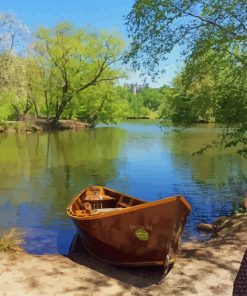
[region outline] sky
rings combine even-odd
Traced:
[[[135,0],[59,0],[0,0],[0,13],[12,13],[21,21],[28,26],[31,31],[34,32],[41,26],[46,27],[52,27],[60,22],[69,21],[78,27],[85,27],[89,25],[97,29],[105,29],[119,32],[128,44],[129,40],[128,40],[124,17],[129,13]],[[159,87],[165,84],[170,84],[175,75],[179,71],[181,63],[177,62],[179,58],[179,52],[177,48],[170,55],[166,63],[160,67],[166,71],[161,77],[157,78],[156,82],[152,82],[150,78],[147,77],[147,82],[153,87]],[[141,83],[143,78],[139,78],[139,73],[131,72],[130,71],[128,80],[121,82],[136,83]]]

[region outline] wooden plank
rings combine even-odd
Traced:
[[[121,206],[126,208],[129,207],[130,207],[130,205],[124,202],[119,202],[118,201],[117,206]]]

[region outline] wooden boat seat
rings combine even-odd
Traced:
[[[120,206],[123,208],[131,207],[131,205],[124,202],[118,202],[117,205],[117,207]]]
[[[102,208],[98,209],[95,209],[87,211],[85,210],[76,210],[76,216],[82,217],[92,215],[98,214],[105,213],[109,212],[114,211],[122,210],[124,208]]]
[[[123,200],[127,198],[125,197],[122,195],[121,195],[116,205],[116,207],[120,207],[119,206],[123,208],[131,207],[133,202],[133,199],[129,198],[128,197],[128,201],[127,199],[128,203],[124,202]]]
[[[102,208],[98,209],[95,209],[91,211],[91,214],[98,213],[103,213],[107,212],[114,211],[122,210],[124,208]]]
[[[106,200],[115,200],[115,199],[107,195],[100,195],[96,196],[92,195],[87,195],[84,200],[92,201],[103,200],[103,201]]]

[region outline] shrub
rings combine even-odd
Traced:
[[[20,246],[24,241],[23,236],[24,238],[24,233],[19,230],[15,228],[13,228],[3,234],[0,238],[0,252],[16,251],[21,248],[20,247]]]

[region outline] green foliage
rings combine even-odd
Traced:
[[[129,15],[126,18],[129,34],[132,38],[130,50],[126,55],[126,59],[131,60],[134,67],[139,68],[143,65],[148,72],[155,75],[154,67],[159,65],[160,61],[166,59],[167,53],[170,53],[175,46],[180,46],[182,55],[186,55],[190,54],[195,45],[200,43],[205,50],[212,48],[216,49],[223,54],[227,49],[234,55],[237,47],[239,52],[245,49],[246,42],[246,2],[242,0],[228,0],[224,1],[218,0],[202,1],[196,0],[178,1],[174,0],[168,1],[158,0],[152,1],[140,0],[136,0]]]
[[[126,55],[126,59],[131,61],[134,68],[144,67],[149,73],[156,74],[154,70],[161,60],[166,59],[167,54],[178,45],[183,49],[182,54],[185,58],[185,66],[176,78],[173,85],[174,91],[173,96],[164,99],[162,117],[172,120],[176,125],[189,126],[198,122],[214,122],[224,124],[226,127],[221,136],[221,142],[225,148],[237,146],[237,152],[247,158],[247,91],[246,87],[247,83],[246,44],[247,37],[246,10],[246,1],[236,0],[222,1],[218,0],[208,1],[163,1],[159,0],[151,1],[137,0],[127,18],[129,32],[133,39],[130,50]]]
[[[11,15],[0,15],[0,65],[1,69],[0,78],[0,120],[17,120],[29,115],[37,117],[44,117],[48,120],[53,120],[55,128],[60,117],[66,118],[79,117],[91,122],[94,124],[100,120],[108,123],[117,121],[123,115],[119,114],[126,109],[126,102],[124,96],[121,100],[119,89],[114,83],[119,78],[125,76],[123,72],[116,67],[115,63],[120,60],[124,44],[122,39],[116,34],[105,32],[98,32],[87,29],[75,28],[70,23],[62,23],[51,29],[41,28],[38,32],[29,52],[24,56],[19,53],[24,44],[28,29]],[[17,48],[16,43],[20,43]],[[91,86],[92,90],[88,91]]]
[[[0,88],[1,92],[0,99],[2,104],[0,108],[3,113],[1,113],[1,119],[5,119],[13,117],[14,111],[16,111],[16,117],[20,114],[24,112],[27,102],[28,98],[27,94],[28,84],[27,75],[26,60],[18,56],[13,53],[5,53],[0,55],[0,65],[1,69],[0,82]],[[15,107],[15,109],[12,108]]]
[[[137,95],[132,94],[129,99],[130,106],[130,110],[129,113],[130,117],[139,117],[148,116],[150,110],[147,109],[149,108],[145,108],[142,95],[140,94],[135,94]]]
[[[58,24],[54,29],[47,29],[43,28],[39,30],[34,46],[35,51],[38,56],[38,64],[41,69],[44,81],[43,90],[45,94],[47,114],[54,116],[54,123],[56,124],[58,120],[67,109],[73,106],[76,100],[79,101],[80,94],[88,88],[104,82],[112,82],[123,76],[123,73],[114,67],[115,62],[119,61],[123,46],[123,41],[116,35],[105,32],[93,32],[86,30],[73,28],[71,24],[67,23]]]
[[[144,107],[145,107],[153,111],[156,111],[159,107],[163,98],[163,96],[161,92],[157,89],[148,88],[144,88],[141,92],[140,95],[141,95]]]
[[[1,97],[0,95],[0,121],[5,121],[9,119],[10,119],[11,115],[13,112],[13,111],[10,104],[9,105],[9,101],[5,98],[7,97]]]
[[[237,146],[237,151],[246,158],[247,154],[247,140],[246,135],[247,109],[247,98],[246,94],[247,76],[247,70],[234,60],[230,54],[226,53],[224,59],[218,56],[218,52],[212,50],[200,55],[194,51],[192,56],[187,61],[185,67],[174,83],[177,93],[170,101],[170,110],[172,110],[170,117],[174,123],[184,126],[189,126],[197,122],[213,122],[222,124],[226,127],[221,135],[221,141],[225,148]]]
[[[45,117],[48,121],[52,120],[55,128],[60,118],[78,118],[89,123],[94,126],[99,122],[114,123],[127,116],[140,117],[147,116],[151,118],[160,117],[163,95],[160,90],[146,88],[136,95],[132,94],[124,87],[117,86],[116,81],[125,75],[122,70],[116,67],[116,62],[120,61],[124,45],[122,39],[116,34],[105,32],[98,32],[86,29],[74,28],[70,23],[62,23],[51,29],[43,28],[39,29],[27,55],[20,55],[15,48],[15,41],[24,42],[24,36],[27,32],[26,27],[22,26],[23,30],[22,34],[17,35],[11,44],[6,42],[12,38],[12,29],[22,25],[13,16],[7,15],[1,18],[0,14],[0,39],[5,42],[1,47],[0,62],[1,69],[0,78],[0,120],[15,120],[32,117]],[[2,31],[1,20],[4,29]]]
[[[113,123],[117,123],[118,121],[126,116],[128,108],[128,104],[125,90],[121,87],[117,87],[112,84],[108,82],[104,82],[90,88],[82,93],[78,99],[78,106],[75,110],[75,116],[81,120],[87,122],[93,126],[100,122],[107,123],[105,124]]]
[[[128,97],[129,105],[129,112],[128,116],[133,117],[144,117],[146,116],[151,118],[155,118],[160,117],[160,106],[162,103],[164,99],[164,95],[162,93],[159,89],[149,88],[143,88],[139,93],[135,94],[129,93]]]

